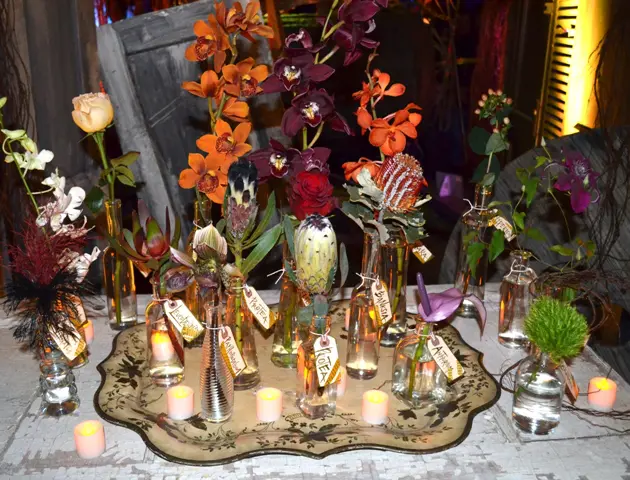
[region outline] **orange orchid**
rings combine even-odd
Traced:
[[[228,11],[223,2],[215,3],[215,9],[218,23],[225,33],[231,33],[240,31],[243,36],[253,42],[256,40],[250,35],[256,34],[266,38],[273,38],[273,29],[261,23],[261,19],[258,13],[260,9],[260,1],[254,1],[247,4],[244,12],[241,3],[237,2]]]
[[[185,58],[190,61],[196,62],[205,60],[214,55],[214,69],[216,72],[220,71],[226,60],[226,50],[230,48],[229,39],[219,25],[215,16],[210,13],[207,23],[202,20],[195,22],[193,29],[197,38],[195,42],[187,47],[185,54]]]
[[[362,136],[366,130],[370,129],[373,120],[372,116],[365,107],[359,107],[356,112],[357,120],[358,125],[362,128]]]
[[[243,96],[250,97],[263,91],[259,84],[266,79],[269,73],[267,65],[260,65],[253,67],[254,63],[254,59],[250,57],[237,63],[236,65],[231,64],[224,66],[222,70],[225,81],[225,89],[226,93],[235,97]]]
[[[352,95],[354,99],[359,99],[361,107],[366,107],[371,98],[376,98],[374,104],[378,103],[384,96],[388,96],[395,97],[403,95],[406,89],[404,85],[399,83],[394,84],[389,88],[387,88],[391,80],[390,75],[375,68],[371,77],[372,88],[369,83],[363,82],[363,87],[361,91],[356,92]]]
[[[180,174],[179,182],[179,186],[186,189],[197,188],[200,192],[205,194],[213,202],[222,205],[227,185],[227,175],[222,169],[227,170],[228,166],[219,159],[213,158],[209,155],[205,157],[197,153],[191,153],[188,158],[188,163],[191,168],[183,170]]]
[[[221,96],[223,90],[222,87],[222,83],[219,79],[217,73],[212,70],[208,70],[203,73],[199,83],[190,81],[184,82],[182,84],[182,88],[194,95],[203,98],[211,97],[218,101]]]
[[[364,169],[368,170],[372,178],[376,177],[381,167],[380,162],[375,162],[365,157],[361,157],[358,162],[347,162],[341,165],[344,171],[344,175],[346,180],[352,180],[358,184],[358,176],[360,172]]]
[[[410,103],[403,109],[388,117],[376,119],[371,122],[369,140],[372,145],[380,148],[381,152],[387,156],[392,156],[403,151],[406,145],[406,137],[415,139],[417,136],[416,126],[420,123],[422,116],[418,113],[413,113],[409,110],[416,109],[421,109],[417,105]],[[393,123],[390,122],[393,116]]]
[[[237,99],[233,97],[229,97],[225,103],[222,113],[222,115],[231,120],[238,122],[244,122],[247,120],[249,113],[249,107],[247,103],[242,101],[237,101]]]
[[[251,145],[245,143],[251,130],[251,123],[248,122],[239,124],[233,131],[229,124],[221,119],[218,119],[215,126],[215,131],[216,135],[210,134],[204,135],[196,141],[199,149],[209,153],[209,157],[221,159],[223,163],[229,165],[251,150]]]

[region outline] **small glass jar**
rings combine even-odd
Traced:
[[[337,383],[333,383],[324,387],[319,386],[316,367],[316,360],[314,348],[315,341],[322,335],[330,330],[331,320],[329,316],[321,316],[315,315],[312,320],[308,339],[298,348],[297,369],[297,406],[308,419],[322,418],[336,413]]]
[[[524,331],[524,322],[533,301],[530,285],[537,277],[535,273],[529,266],[530,252],[519,250],[510,253],[511,265],[510,272],[504,276],[500,288],[500,303],[498,337],[499,343],[508,348],[525,349],[529,348],[529,340]]]
[[[77,410],[80,404],[74,375],[64,354],[59,350],[54,342],[50,337],[40,349],[40,388],[42,399],[40,411],[46,415],[55,417],[70,414]]]
[[[396,348],[393,361],[392,382],[392,393],[411,408],[421,408],[431,404],[440,404],[450,401],[455,396],[455,392],[448,384],[448,379],[437,365],[429,349],[428,345],[432,332],[432,323],[420,323],[415,331],[408,333],[406,337],[400,341]]]
[[[384,347],[395,347],[399,341],[404,337],[407,331],[406,316],[406,305],[407,273],[409,261],[409,247],[402,229],[390,232],[387,242],[380,247],[380,278],[386,285],[393,315],[391,320],[382,333],[380,343]]]
[[[524,359],[520,364],[516,374],[512,416],[515,426],[523,432],[539,435],[548,434],[559,424],[561,409],[565,386],[565,379],[560,370],[558,364],[554,363],[547,353],[536,352],[535,354]]]

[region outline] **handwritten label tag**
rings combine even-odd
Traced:
[[[579,388],[569,366],[563,361],[560,365],[560,369],[566,380],[565,386],[565,390],[572,404],[574,404],[577,399],[579,395]]]
[[[68,314],[71,321],[77,328],[81,328],[86,325],[87,321],[87,317],[84,308],[83,303],[79,297],[73,295],[72,301],[76,309],[76,315],[77,313],[76,319],[73,310],[68,310]]]
[[[433,255],[428,248],[424,245],[419,245],[412,249],[413,254],[418,258],[420,262],[424,264],[425,263],[434,257]]]
[[[379,327],[384,325],[392,319],[392,312],[387,290],[383,281],[378,280],[373,282],[372,281],[371,292],[376,314],[376,319]]]
[[[183,301],[178,299],[178,300],[164,302],[164,311],[171,322],[186,341],[190,342],[196,338],[202,333],[204,329],[203,325],[199,322],[186,306]]]
[[[276,320],[274,313],[268,307],[254,288],[248,285],[244,285],[244,296],[248,308],[263,328],[267,330],[273,326]]]
[[[319,386],[323,387],[336,382],[340,374],[340,364],[338,352],[335,339],[328,335],[318,337],[314,343],[315,364]]]
[[[82,336],[71,321],[66,320],[66,324],[72,331],[74,335],[72,336],[63,334],[55,328],[51,326],[49,332],[53,340],[69,361],[73,360],[85,350],[86,344]]]
[[[513,228],[509,221],[500,215],[497,215],[490,220],[490,225],[503,232],[505,239],[509,242],[517,236],[513,232]]]
[[[431,337],[427,343],[431,354],[437,365],[447,378],[449,382],[454,380],[460,377],[464,374],[464,370],[461,364],[454,355],[444,341],[440,336],[435,335]]]
[[[239,350],[230,328],[226,326],[222,326],[219,332],[219,341],[221,354],[233,378],[239,375],[247,366]]]

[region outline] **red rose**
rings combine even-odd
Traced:
[[[329,181],[328,174],[313,170],[300,172],[295,178],[289,198],[291,208],[295,216],[300,220],[305,219],[308,215],[316,213],[325,216],[338,206],[336,200],[333,196],[333,187]]]

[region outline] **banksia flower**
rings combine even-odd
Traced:
[[[258,173],[254,164],[248,160],[243,158],[231,164],[228,171],[227,212],[226,218],[228,232],[236,239],[241,239],[249,224],[255,219],[258,208],[256,202],[257,183]]]
[[[294,239],[296,268],[296,275],[300,288],[311,294],[327,294],[332,285],[332,280],[337,267],[337,243],[335,233],[329,220],[318,214],[312,214],[301,222],[296,231]]]
[[[383,206],[393,212],[400,213],[404,213],[413,209],[419,198],[419,194],[422,187],[428,185],[423,175],[423,171],[418,161],[412,156],[399,153],[392,157],[387,157],[383,162],[382,166],[375,179],[376,185],[383,193]]]

